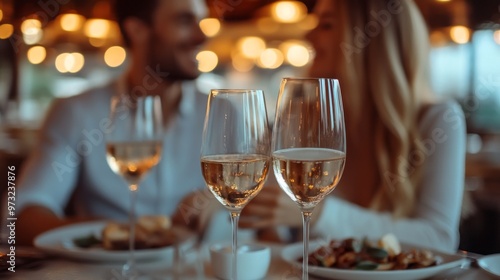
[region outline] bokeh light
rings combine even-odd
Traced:
[[[119,46],[113,46],[109,48],[105,51],[104,58],[106,64],[111,67],[117,67],[121,65],[122,65],[126,58],[126,52],[124,48]]]
[[[31,29],[41,29],[42,25],[40,21],[37,19],[25,19],[21,24],[21,32],[24,33],[32,33]]]
[[[60,18],[60,24],[62,29],[66,31],[75,31],[79,30],[82,26],[85,20],[86,19],[82,16],[78,14],[74,14],[70,13],[71,14],[63,14]]]
[[[263,52],[257,62],[260,67],[265,68],[271,69],[275,69],[279,67],[283,64],[284,60],[284,57],[282,53],[279,49],[272,48],[268,48]]]
[[[76,73],[80,71],[83,67],[85,62],[84,60],[84,56],[80,53],[62,53],[56,57],[55,64],[57,70],[62,73]]]
[[[45,60],[46,56],[46,49],[42,46],[35,46],[33,47],[32,47],[28,50],[27,55],[28,61],[33,64],[39,64]]]
[[[469,42],[470,38],[470,31],[467,27],[463,26],[453,26],[450,30],[450,36],[453,42],[457,43],[458,44],[465,44]]]
[[[262,38],[258,37],[251,36],[249,37],[244,37],[240,39],[237,43],[238,48],[239,47],[240,51],[245,57],[250,58],[258,58],[265,49],[266,48],[266,44],[264,40]]]
[[[200,21],[200,27],[202,31],[206,36],[211,37],[212,37],[218,34],[219,30],[220,32],[221,25],[219,20],[215,18],[207,18]]]
[[[218,57],[214,52],[210,51],[201,51],[201,52],[197,54],[196,58],[198,61],[198,69],[202,72],[209,72],[213,70],[218,64]]]
[[[499,46],[500,44],[500,30],[496,30],[494,33],[494,40]]]
[[[14,29],[13,25],[9,24],[1,24],[0,27],[0,39],[6,39],[12,36]]]
[[[291,23],[300,21],[307,13],[307,7],[303,3],[296,1],[277,1],[273,6],[272,12],[272,16],[277,22]]]
[[[106,38],[109,33],[110,29],[110,25],[111,25],[109,21],[104,19],[90,19],[86,21],[84,28],[85,35],[91,38]]]

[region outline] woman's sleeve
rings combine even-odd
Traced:
[[[465,146],[466,132],[463,112],[457,104],[452,102],[448,102],[430,107],[423,117],[420,126],[423,139],[424,148],[412,152],[410,159],[424,165],[417,204],[414,217],[401,219],[394,219],[391,213],[377,212],[363,208],[333,196],[327,198],[319,218],[313,228],[313,233],[328,238],[366,237],[376,239],[387,233],[394,233],[401,242],[452,252],[457,249],[459,241],[459,225],[464,182],[465,162]]]

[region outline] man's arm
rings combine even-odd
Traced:
[[[16,239],[19,245],[24,245],[29,246],[33,245],[34,238],[38,235],[44,232],[54,228],[70,224],[87,221],[94,220],[93,218],[87,217],[60,218],[49,209],[42,206],[32,205],[34,206],[28,206],[22,210],[18,217],[16,227],[17,234]]]

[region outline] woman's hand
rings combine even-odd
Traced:
[[[297,204],[290,199],[277,185],[269,185],[264,187],[260,193],[243,209],[239,223],[239,226],[243,228],[254,228],[258,229],[265,228],[273,228],[280,225],[292,227],[302,227],[302,215]],[[316,208],[315,213],[312,217],[312,224],[318,219],[322,206],[321,202]]]

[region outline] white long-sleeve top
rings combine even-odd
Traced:
[[[460,107],[454,102],[449,101],[432,105],[423,115],[419,126],[421,135],[426,149],[421,151],[424,156],[422,179],[419,188],[419,194],[414,216],[395,220],[390,212],[376,212],[335,197],[335,191],[325,199],[325,203],[319,218],[312,229],[313,233],[327,239],[334,238],[339,239],[351,237],[359,238],[366,237],[373,239],[377,239],[387,233],[393,233],[402,242],[441,250],[447,252],[456,251],[459,240],[459,225],[464,183],[466,132],[463,113]]]

